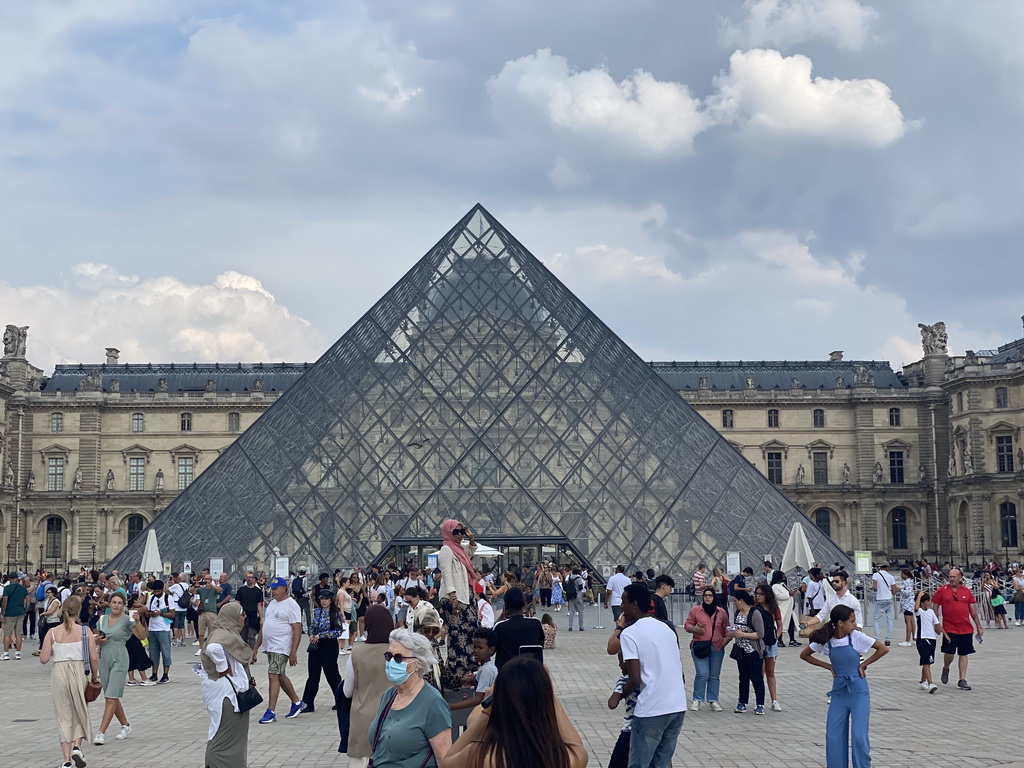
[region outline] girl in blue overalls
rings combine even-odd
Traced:
[[[838,605],[832,609],[828,623],[810,635],[811,642],[800,654],[801,659],[813,665],[828,669],[834,678],[826,726],[826,752],[827,768],[848,768],[850,751],[852,745],[853,768],[870,768],[869,720],[870,712],[870,696],[866,676],[866,668],[889,652],[882,642],[871,638],[856,629],[856,617],[853,609],[845,605]],[[830,663],[814,658],[815,652],[829,657]],[[872,648],[874,653],[862,661],[860,656]]]

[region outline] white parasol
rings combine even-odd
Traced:
[[[794,522],[791,528],[789,537],[783,557],[781,566],[781,570],[785,572],[797,567],[807,571],[813,567],[814,559],[805,533],[802,524],[798,522]]]
[[[148,533],[141,564],[141,571],[145,573],[162,574],[163,564],[159,552],[155,530],[149,529]]]

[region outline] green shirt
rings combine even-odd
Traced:
[[[7,604],[5,616],[13,618],[23,616],[25,611],[25,599],[27,596],[27,591],[21,582],[14,582],[9,584],[4,588],[3,597],[7,599]]]
[[[197,590],[200,600],[200,607],[205,611],[216,613],[219,600],[218,592],[212,587],[202,587]]]
[[[431,684],[425,684],[408,706],[400,710],[390,710],[384,722],[372,760],[375,768],[422,768],[430,750],[429,739],[451,728],[451,712],[445,700]],[[395,691],[389,688],[382,696],[377,715],[371,724],[368,734],[369,740],[372,746],[380,713]],[[436,760],[432,755],[426,766],[437,766]]]

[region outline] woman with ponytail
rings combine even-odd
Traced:
[[[86,764],[81,745],[91,732],[91,724],[85,699],[86,671],[90,671],[93,684],[99,684],[99,659],[92,631],[78,623],[81,610],[81,600],[73,594],[60,606],[61,621],[46,634],[40,656],[41,663],[46,664],[53,658],[50,684],[56,715],[60,744],[64,760],[62,768],[84,768]]]
[[[847,768],[852,745],[853,768],[870,768],[869,720],[870,710],[870,696],[866,678],[866,668],[883,657],[889,651],[881,641],[873,639],[856,629],[856,613],[847,605],[837,605],[831,610],[829,620],[810,635],[810,644],[801,651],[800,657],[806,662],[830,671],[833,678],[826,728],[826,759],[828,768]],[[874,653],[862,661],[860,656],[873,648]],[[829,663],[814,657],[815,653],[827,656]]]

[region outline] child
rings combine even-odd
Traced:
[[[463,701],[449,704],[451,710],[469,709],[477,706],[484,700],[486,692],[494,684],[498,671],[492,659],[496,649],[496,633],[490,628],[478,628],[473,634],[473,653],[480,666],[475,672],[464,676],[462,683],[466,686],[475,685],[475,692],[473,696]]]
[[[493,608],[482,592],[476,594],[477,604],[478,622],[481,627],[489,629],[494,627],[495,621],[495,616]]]
[[[991,603],[996,622],[996,629],[1008,629],[1007,615],[1007,611],[1005,607],[1005,598],[1002,596],[998,587],[994,587],[992,591]]]
[[[619,737],[613,749],[608,768],[627,768],[632,724],[636,704],[642,685],[636,688],[625,700],[625,711]],[[624,674],[617,680],[608,702],[609,709],[616,709],[619,703],[623,698],[622,693],[629,677],[620,651],[619,656],[620,671]]]
[[[849,766],[851,750],[853,766],[870,766],[869,720],[870,716],[870,696],[866,672],[867,667],[885,656],[889,650],[880,640],[872,639],[857,629],[857,619],[855,611],[847,605],[840,604],[831,609],[828,622],[810,634],[811,643],[799,654],[802,660],[830,671],[833,679],[830,703],[826,720],[825,744],[827,766]],[[826,662],[814,657],[815,653],[827,656],[830,661]],[[860,660],[870,648],[875,652]]]
[[[920,656],[921,676],[920,687],[931,695],[939,689],[932,681],[931,666],[934,662],[934,657],[937,639],[936,631],[948,638],[931,607],[930,595],[924,591],[918,591],[915,602],[915,615],[916,629],[915,634],[916,646]]]
[[[555,642],[557,631],[557,627],[553,619],[550,614],[545,613],[542,618],[541,623],[545,638],[544,645],[544,650],[555,649]]]

